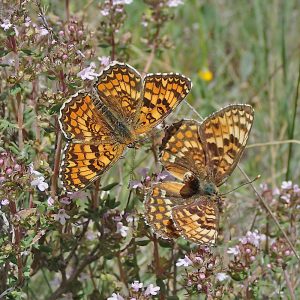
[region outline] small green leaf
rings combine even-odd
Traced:
[[[10,51],[7,50],[3,48],[0,48],[0,57],[2,57],[8,54]]]
[[[10,89],[10,93],[11,95],[15,95],[21,92],[22,90],[22,88],[20,84],[18,83],[16,84]]]
[[[150,242],[150,240],[139,240],[141,241],[136,241],[136,244],[140,246],[145,246],[149,244]]]
[[[56,76],[54,75],[47,75],[47,78],[51,80],[56,80]]]
[[[107,48],[111,46],[108,44],[106,44],[102,43],[104,44],[99,44],[99,47],[102,48]]]
[[[28,49],[21,49],[22,52],[30,56],[35,55],[35,54],[32,50]]]
[[[109,184],[101,188],[102,191],[107,191],[111,190],[111,189],[119,184],[118,182],[114,182],[114,183]]]

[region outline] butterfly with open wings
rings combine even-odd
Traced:
[[[91,92],[79,92],[73,96],[62,105],[59,118],[60,127],[67,141],[63,154],[60,175],[64,187],[69,193],[85,188],[111,167],[121,156],[127,146],[131,146],[164,120],[180,103],[187,95],[191,89],[191,80],[179,73],[165,73],[147,74],[144,78],[132,67],[127,64],[117,62],[113,62],[100,74],[94,87]]]

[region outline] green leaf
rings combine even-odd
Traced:
[[[16,84],[10,89],[10,93],[11,95],[15,95],[21,92],[22,90],[22,86],[18,83]]]
[[[110,45],[108,44],[101,43],[103,44],[99,44],[99,47],[102,48],[106,48],[110,47]]]
[[[164,248],[172,248],[173,246],[171,242],[166,240],[159,239],[159,245]]]
[[[31,51],[33,50],[27,49],[21,49],[22,52],[30,56],[35,55],[35,52]]]
[[[136,241],[136,244],[139,246],[145,246],[149,244],[150,242],[150,240],[139,240],[141,241]]]
[[[61,103],[57,104],[54,104],[49,110],[49,112],[51,115],[55,113],[58,113],[62,105]]]
[[[3,48],[0,48],[0,57],[2,57],[8,54],[10,51],[7,50]]]
[[[54,75],[47,75],[47,78],[51,80],[56,80],[56,76]]]
[[[0,64],[1,67],[7,67],[11,65],[8,64]]]
[[[119,184],[119,182],[115,182],[110,184],[109,184],[101,188],[102,191],[107,191],[111,190],[111,189]]]

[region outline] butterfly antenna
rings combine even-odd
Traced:
[[[237,187],[225,193],[221,194],[221,196],[227,195],[228,194],[242,187],[243,186],[247,185],[252,183],[261,177],[261,175],[257,175],[254,179],[248,182],[244,183]]]

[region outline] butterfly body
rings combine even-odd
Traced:
[[[132,67],[126,64],[118,62],[113,62],[100,74],[91,93],[83,91],[78,92],[63,104],[60,111],[59,121],[60,127],[67,141],[63,154],[60,175],[64,187],[69,193],[85,188],[105,172],[120,158],[127,147],[135,147],[136,143],[150,133],[153,128],[159,124],[174,110],[190,91],[192,82],[184,76],[176,73],[162,74],[148,74],[144,78]]]
[[[182,236],[189,240],[199,244],[216,244],[219,222],[219,215],[222,208],[222,200],[218,192],[218,187],[224,183],[237,164],[244,150],[253,123],[254,113],[252,106],[242,104],[238,105],[231,105],[220,110],[209,116],[201,123],[191,120],[182,120],[172,125],[167,129],[160,149],[161,153],[161,163],[179,182],[166,181],[155,184],[152,191],[146,198],[145,205],[146,211],[145,215],[148,223],[158,235],[164,238],[172,238]],[[165,208],[165,213],[157,220],[156,211],[161,211]]]

